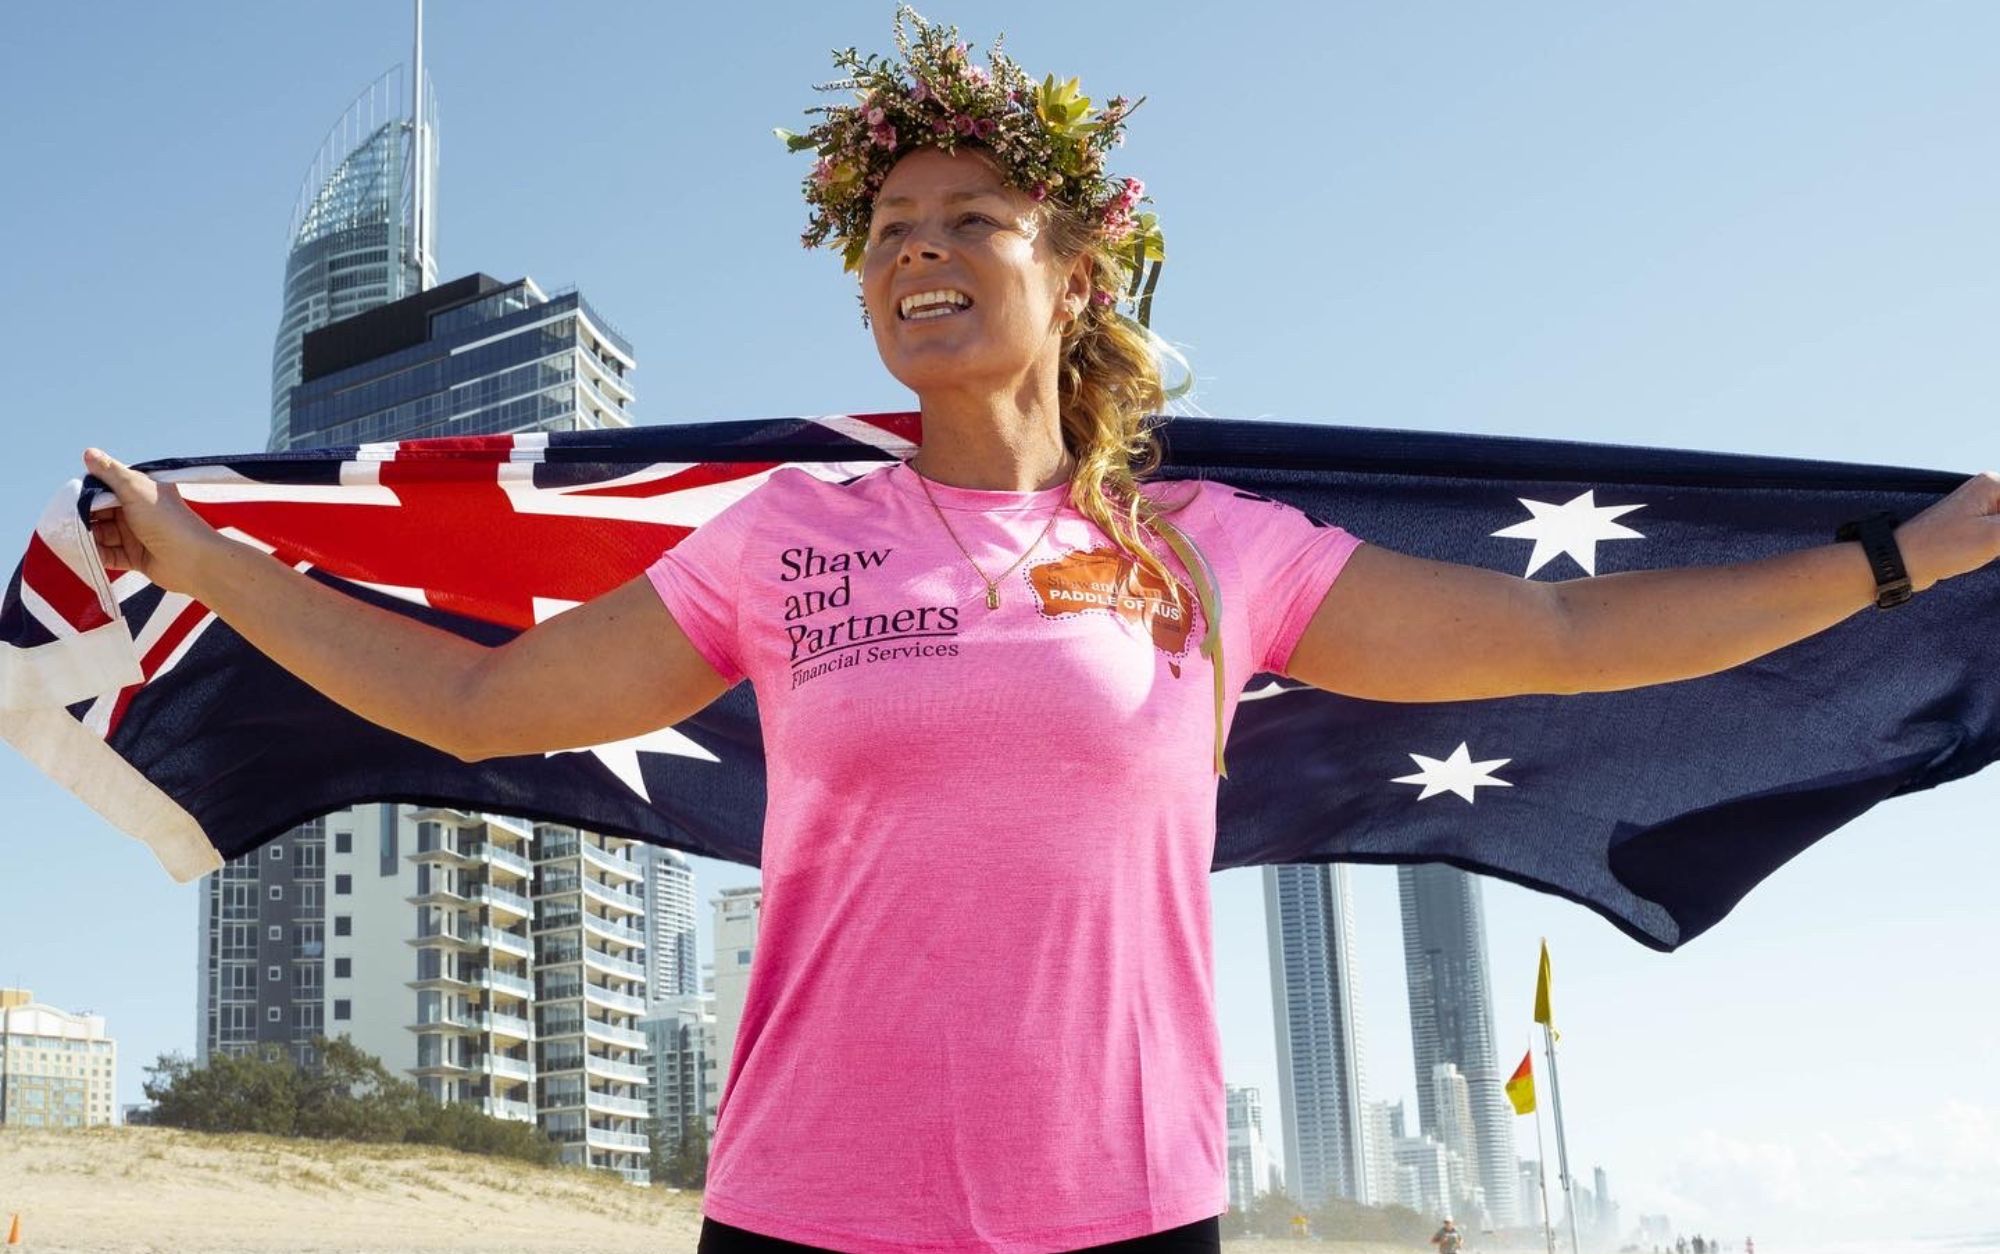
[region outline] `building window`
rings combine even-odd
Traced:
[[[279,901],[283,899],[283,887],[280,885],[271,885],[268,891],[269,899],[273,901]]]
[[[751,950],[747,949],[741,949],[737,951],[737,961],[741,964],[748,965],[751,960]]]
[[[284,849],[281,843],[273,843],[269,848],[269,857],[271,861],[282,861],[284,857]]]
[[[334,935],[338,937],[351,936],[351,916],[334,916]]]
[[[352,891],[352,874],[336,874],[335,879],[335,895],[350,895]]]
[[[268,926],[268,938],[273,941],[277,941],[283,939],[283,925],[273,925]]]
[[[335,999],[333,1018],[339,1022],[351,1019],[351,1002],[347,999]]]
[[[335,966],[334,974],[336,978],[351,978],[351,959],[346,957],[335,958],[334,966]]]
[[[335,853],[340,854],[351,853],[352,836],[350,832],[343,831],[335,833]]]
[[[267,1020],[270,1022],[279,1022],[282,1018],[282,1008],[274,1006],[267,1009]]]
[[[272,965],[268,967],[268,979],[272,981],[277,981],[282,979],[282,967],[278,965]]]

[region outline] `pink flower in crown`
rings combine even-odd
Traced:
[[[1031,188],[1029,194],[1034,201],[1040,202],[1046,199],[1049,191],[1047,182],[1038,182]]]
[[[961,135],[972,135],[975,130],[975,121],[970,115],[960,114],[955,118],[955,125],[957,132]]]
[[[887,149],[892,149],[896,147],[898,138],[896,130],[892,126],[882,125],[871,131],[871,138],[877,146]]]
[[[911,103],[921,104],[931,97],[931,92],[924,80],[918,79],[912,88],[910,94]]]
[[[886,116],[884,110],[879,107],[872,107],[867,110],[865,117],[868,124],[872,127],[879,127],[884,123]]]
[[[991,118],[982,117],[974,121],[973,133],[975,137],[982,140],[990,138],[997,129],[997,123]]]
[[[974,83],[985,84],[988,80],[988,72],[981,66],[974,64],[967,67],[967,75]]]
[[[946,136],[952,133],[952,125],[949,119],[939,118],[933,122],[933,133],[938,136]]]
[[[1136,205],[1145,192],[1145,185],[1141,180],[1131,177],[1125,177],[1117,202],[1128,207]]]
[[[823,188],[832,182],[833,172],[833,162],[831,157],[822,155],[817,160],[811,173],[815,185]]]

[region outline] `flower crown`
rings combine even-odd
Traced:
[[[818,91],[854,91],[855,103],[810,107],[822,119],[802,134],[776,128],[791,152],[815,149],[818,159],[802,185],[811,213],[801,241],[807,248],[837,244],[848,272],[861,267],[875,197],[898,158],[921,146],[952,153],[961,145],[979,148],[992,157],[1008,181],[1037,201],[1054,201],[1096,224],[1130,278],[1122,297],[1134,303],[1137,321],[1145,326],[1165,249],[1155,214],[1137,207],[1151,202],[1140,179],[1107,175],[1104,156],[1123,141],[1124,121],[1140,102],[1115,96],[1096,112],[1074,78],[1060,84],[1052,74],[1038,85],[994,41],[984,68],[972,62],[956,28],[931,25],[906,4],[895,15],[895,40],[904,65],[851,48],[833,53],[834,62],[850,76],[814,87]],[[1099,290],[1092,299],[1099,306],[1115,305],[1121,294]]]

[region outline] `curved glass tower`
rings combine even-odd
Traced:
[[[421,110],[402,66],[386,72],[359,95],[329,131],[305,176],[290,223],[281,320],[273,349],[271,422],[268,447],[275,452],[292,446],[291,391],[301,380],[301,342],[306,332],[421,291],[435,284],[434,209],[436,177],[435,102],[428,74],[417,71],[424,90]]]

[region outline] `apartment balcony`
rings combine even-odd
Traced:
[[[651,1112],[647,1103],[641,1100],[611,1095],[590,1089],[587,1093],[587,1109],[604,1113],[642,1119],[650,1117]]]
[[[477,1017],[480,1027],[497,1036],[503,1036],[524,1041],[532,1041],[534,1037],[533,1025],[528,1018],[494,1012],[482,1012]]]
[[[585,877],[582,881],[585,895],[612,910],[635,916],[644,915],[644,903],[636,893],[616,889]]]
[[[645,980],[645,971],[641,964],[620,958],[600,950],[586,948],[582,956],[586,966],[592,966],[609,973],[623,975],[636,980]]]
[[[448,908],[469,908],[473,903],[473,898],[453,888],[437,883],[428,891],[406,897],[406,902],[420,906],[438,906]]]
[[[533,958],[533,943],[526,937],[497,928],[486,927],[478,929],[480,943],[493,948],[525,958]]]
[[[428,1064],[422,1064],[410,1069],[412,1075],[423,1077],[455,1078],[471,1075],[471,1068],[463,1063],[449,1060],[442,1060]]]
[[[586,1070],[590,1076],[636,1083],[647,1083],[648,1073],[644,1066],[617,1061],[597,1054],[587,1054],[586,1059]]]
[[[612,941],[634,947],[644,947],[644,934],[641,930],[623,925],[606,918],[585,912],[581,917],[585,931]]]
[[[490,842],[479,842],[468,849],[468,856],[478,863],[511,871],[524,880],[532,877],[532,865],[524,856]]]
[[[419,849],[405,855],[405,860],[412,863],[462,867],[474,865],[473,859],[466,853],[457,848],[450,837],[442,833],[438,844],[428,849]]]
[[[484,1113],[497,1118],[533,1123],[536,1117],[535,1110],[530,1102],[493,1097],[482,1099],[481,1108]]]
[[[477,949],[482,943],[479,928],[469,925],[442,928],[405,939],[406,943],[419,948],[438,947],[451,948],[467,952]]]
[[[485,812],[476,812],[477,821],[513,834],[525,841],[533,839],[534,833],[532,823],[512,817]]]
[[[586,1143],[592,1147],[643,1153],[649,1152],[648,1138],[640,1134],[620,1132],[594,1127],[587,1128]]]
[[[484,1030],[479,1016],[471,1012],[457,1013],[446,1011],[429,1020],[421,1020],[406,1024],[407,1029],[414,1032],[458,1032],[475,1033]]]
[[[595,1063],[597,1056],[579,1052],[568,1053],[544,1054],[540,1067],[540,1076],[545,1080],[554,1073],[583,1070],[587,1057]],[[547,1040],[551,1033],[544,1033],[543,1040]]]
[[[585,1034],[587,1038],[608,1044],[623,1046],[635,1049],[645,1049],[647,1040],[642,1032],[590,1019],[585,1019]]]
[[[551,1090],[545,1086],[537,1098],[540,1111],[544,1113],[571,1110],[581,1110],[584,1106],[586,1090],[566,1088]]]
[[[488,1053],[479,1058],[477,1070],[495,1076],[524,1080],[533,1080],[537,1074],[532,1061],[513,1058],[502,1054]]]
[[[488,968],[480,972],[472,982],[476,987],[513,994],[524,999],[533,999],[535,995],[534,983],[527,978]]]
[[[609,873],[631,882],[640,882],[643,878],[643,870],[630,859],[623,858],[585,842],[580,845],[584,861]]]
[[[529,918],[532,913],[532,904],[526,896],[488,884],[480,886],[474,890],[471,900],[485,905],[494,910],[510,913],[519,918]]]
[[[645,1010],[645,1002],[641,998],[586,982],[583,987],[583,992],[588,1000],[598,1005],[635,1014],[643,1014]]]
[[[649,1169],[641,1167],[637,1168],[620,1167],[615,1170],[628,1184],[644,1187],[650,1187],[651,1181]]]
[[[419,990],[452,991],[465,991],[473,987],[473,983],[458,975],[445,970],[436,975],[405,982],[407,988]]]

